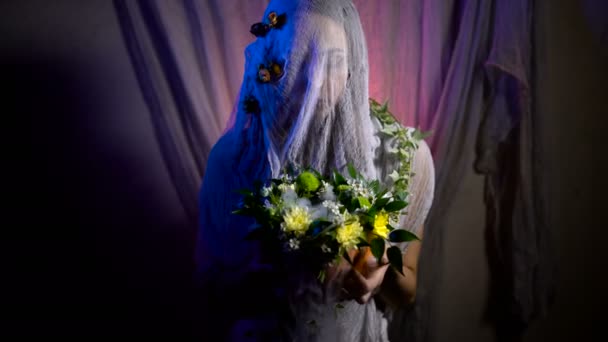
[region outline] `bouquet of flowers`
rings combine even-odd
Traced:
[[[268,184],[256,183],[253,189],[240,190],[244,200],[233,213],[253,217],[257,223],[252,227],[248,239],[260,239],[271,244],[283,253],[302,253],[313,257],[306,259],[320,261],[318,277],[321,282],[325,277],[323,265],[339,262],[342,257],[352,263],[348,254],[349,250],[365,246],[369,247],[373,255],[380,261],[386,251],[390,265],[402,274],[402,251],[395,243],[417,240],[417,236],[410,231],[395,228],[399,220],[400,215],[408,205],[406,193],[394,194],[387,189],[382,188],[379,181],[366,179],[350,164],[348,168],[349,173],[346,177],[335,170],[331,176],[324,176],[315,170],[291,168],[285,170],[279,178],[270,180]]]

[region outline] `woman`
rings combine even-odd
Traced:
[[[394,140],[381,133],[382,123],[371,115],[368,94],[368,58],[364,35],[356,9],[350,0],[274,0],[266,9],[262,22],[252,26],[252,31],[258,38],[246,48],[245,73],[231,128],[221,137],[212,150],[200,194],[200,234],[198,250],[199,274],[206,298],[205,309],[209,326],[205,334],[221,340],[388,341],[389,324],[399,324],[394,318],[395,311],[407,306],[415,299],[416,267],[420,246],[419,241],[403,245],[404,259],[403,276],[386,265],[380,265],[370,253],[351,253],[357,267],[353,268],[346,262],[330,268],[327,286],[321,286],[312,275],[296,264],[286,278],[273,273],[272,261],[265,260],[263,250],[244,238],[251,220],[230,214],[239,200],[238,189],[252,187],[254,181],[277,177],[283,166],[292,163],[311,167],[326,173],[334,169],[344,170],[349,162],[366,177],[379,179],[390,186],[389,174],[400,161],[390,153]],[[413,158],[412,168],[415,175],[409,189],[411,194],[409,212],[400,222],[401,226],[422,236],[422,224],[431,205],[434,183],[433,161],[427,145],[422,141]],[[341,302],[343,308],[336,313],[336,302]]]

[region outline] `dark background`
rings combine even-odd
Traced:
[[[195,228],[187,222],[162,161],[145,106],[129,60],[110,0],[6,1],[0,1],[0,62],[3,164],[4,193],[2,236],[3,265],[2,334],[49,336],[193,336],[197,324],[191,278]],[[600,331],[606,293],[606,223],[604,165],[605,117],[608,113],[606,1],[537,1],[535,36],[537,61],[534,96],[547,152],[546,177],[551,189],[550,207],[560,274],[558,281],[558,302],[548,317],[532,326],[526,341],[592,340],[592,330]],[[495,340],[490,326],[474,316],[483,310],[485,294],[476,290],[487,286],[487,263],[483,258],[483,179],[470,170],[451,221],[463,230],[446,237],[446,280],[439,340]]]
[[[2,306],[3,320],[10,334],[48,336],[188,335],[193,318],[190,286],[194,227],[188,226],[161,159],[145,107],[124,47],[111,1],[1,1],[0,6],[0,77],[2,81],[2,118],[5,183],[9,190],[5,191],[3,232],[8,233],[5,261],[9,263],[1,281],[6,284]]]

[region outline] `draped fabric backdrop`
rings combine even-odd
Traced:
[[[437,293],[441,278],[443,220],[465,171],[475,165],[477,171],[486,174],[486,196],[489,245],[496,301],[490,302],[496,307],[498,327],[523,328],[536,316],[546,311],[552,291],[553,268],[543,202],[542,184],[538,176],[541,166],[530,91],[532,71],[532,0],[431,0],[375,1],[355,0],[367,38],[370,62],[370,96],[380,101],[387,101],[401,123],[434,132],[429,141],[436,163],[436,188],[435,201],[427,220],[421,260],[417,304],[404,320],[404,333],[411,341],[431,341],[435,317],[440,307]],[[255,38],[249,32],[250,25],[260,20],[268,0],[115,0],[115,7],[142,91],[147,102],[164,159],[182,203],[196,232],[197,196],[210,149],[226,127],[242,80],[245,46]]]

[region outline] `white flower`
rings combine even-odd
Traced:
[[[339,215],[339,206],[337,202],[331,201],[326,200],[322,202],[322,206],[328,209],[331,213],[335,215]]]
[[[281,191],[283,192],[281,196],[281,199],[285,205],[285,206],[290,207],[296,205],[296,201],[298,200],[298,197],[295,191],[295,188],[292,189],[291,187],[287,187],[283,190],[282,188]]]
[[[401,177],[397,171],[396,170],[392,170],[394,171],[390,174],[389,175],[389,176],[395,183],[398,179],[402,178]]]
[[[367,213],[370,207],[364,205],[364,206],[361,207],[354,210],[354,213]]]
[[[323,200],[335,201],[336,200],[336,196],[332,185],[324,181],[322,181],[322,186],[320,192],[320,198]]]
[[[278,189],[282,192],[284,193],[292,190],[295,191],[295,184],[281,183],[283,184],[278,185]]]
[[[371,193],[369,189],[367,187],[363,182],[362,180],[356,179],[348,179],[347,182],[349,186],[350,186],[354,196],[359,197],[359,196],[366,197],[370,197]]]
[[[328,209],[321,204],[317,204],[317,205],[311,207],[311,216],[313,221],[322,218],[328,219],[329,213]]]
[[[291,183],[293,182],[293,178],[288,174],[281,174],[280,177],[279,177],[283,184],[284,183]]]
[[[264,206],[266,209],[271,211],[275,209],[276,207],[272,204],[270,202],[267,198],[264,202]]]
[[[271,192],[271,188],[269,187],[263,187],[261,190],[261,196],[265,197],[269,197]]]
[[[345,221],[345,217],[341,214],[340,210],[340,206],[341,205],[336,202],[327,200],[322,202],[322,206],[324,206],[328,211],[328,219],[337,224],[341,224]]]
[[[296,201],[296,205],[299,207],[301,207],[309,209],[311,208],[311,203],[309,199],[305,198],[298,198]]]
[[[294,238],[293,238],[288,241],[288,249],[291,250],[298,250],[300,246],[300,242],[298,239]]]
[[[331,248],[329,247],[325,244],[324,243],[321,247],[322,252],[326,253],[330,253],[331,252]]]

